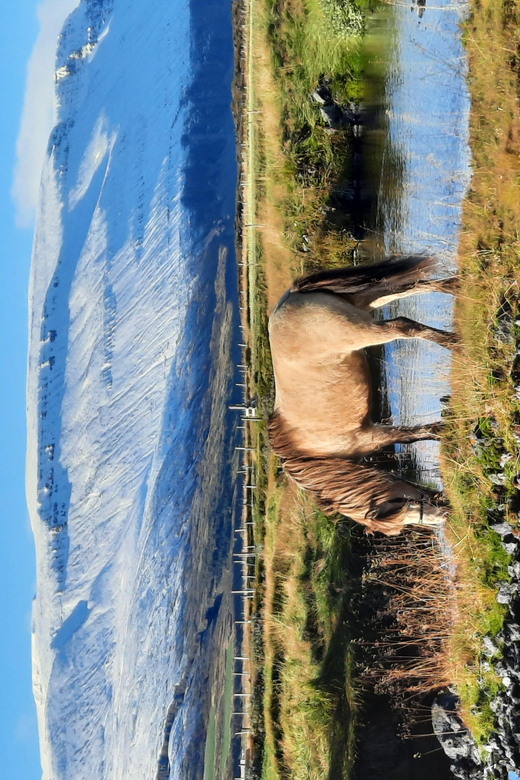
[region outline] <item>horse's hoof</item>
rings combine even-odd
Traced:
[[[457,346],[460,342],[460,338],[456,332],[445,332],[442,339],[438,342],[442,346],[446,348],[453,348]]]
[[[433,423],[429,426],[429,428],[430,432],[436,436],[440,436],[445,428],[445,424],[441,421]]]

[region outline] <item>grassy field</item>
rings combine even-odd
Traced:
[[[452,374],[452,399],[446,416],[447,430],[443,444],[443,473],[453,510],[448,529],[458,568],[458,596],[460,607],[450,646],[450,674],[462,696],[465,716],[478,738],[484,739],[492,727],[493,719],[489,704],[500,682],[482,654],[482,636],[496,634],[503,622],[505,611],[496,601],[496,583],[508,578],[508,558],[497,534],[488,529],[491,523],[504,517],[516,528],[518,520],[515,498],[519,485],[514,482],[520,471],[520,394],[514,389],[520,378],[515,342],[519,338],[520,222],[520,130],[519,89],[520,3],[516,0],[475,0],[463,32],[470,62],[469,86],[472,100],[470,139],[473,158],[473,181],[465,203],[460,255],[461,289],[456,308],[456,320],[462,344],[455,356]]]
[[[352,582],[349,538],[339,534],[337,525],[311,505],[305,496],[289,487],[267,445],[265,422],[259,422],[248,431],[248,445],[253,447],[257,489],[251,511],[254,522],[254,543],[264,551],[257,564],[257,590],[254,609],[262,628],[253,638],[256,666],[254,715],[257,776],[300,780],[349,776],[354,754],[355,695],[352,680],[352,657],[345,617],[349,609]],[[248,138],[246,223],[261,226],[247,233],[247,318],[250,331],[251,394],[259,395],[263,419],[270,414],[273,398],[272,370],[267,335],[267,314],[293,277],[312,266],[325,245],[339,264],[348,263],[354,242],[338,227],[327,222],[327,205],[335,186],[348,172],[350,150],[347,132],[328,133],[317,106],[309,98],[325,74],[340,99],[355,97],[356,83],[355,71],[359,37],[329,32],[331,6],[319,5],[316,0],[288,0],[277,4],[269,0],[252,0],[252,14],[247,25],[251,55]],[[345,19],[353,33],[363,14],[356,12],[353,19]]]
[[[249,73],[245,222],[246,292],[245,308],[249,335],[246,358],[252,367],[248,391],[259,396],[263,420],[248,429],[247,440],[258,486],[250,511],[255,524],[253,542],[262,553],[256,564],[257,590],[253,607],[255,672],[254,711],[256,776],[268,779],[349,778],[353,761],[359,694],[356,689],[354,656],[359,656],[358,587],[384,587],[391,595],[388,609],[410,617],[391,625],[401,644],[418,649],[411,671],[376,654],[377,683],[390,690],[455,683],[462,697],[464,716],[479,740],[484,740],[494,724],[490,703],[500,684],[491,664],[482,654],[482,637],[495,635],[504,621],[504,608],[496,603],[496,584],[507,578],[508,559],[497,535],[489,529],[490,520],[504,516],[516,526],[516,508],[511,504],[520,467],[520,395],[513,386],[520,383],[520,367],[515,366],[515,338],[520,337],[518,285],[520,263],[518,175],[520,136],[518,102],[519,0],[473,0],[473,14],[464,27],[470,62],[471,126],[474,178],[465,206],[460,262],[461,287],[456,316],[463,343],[454,356],[452,400],[446,411],[447,428],[443,443],[443,473],[453,510],[448,532],[458,570],[451,593],[436,562],[439,550],[419,535],[375,550],[366,571],[361,572],[347,528],[318,512],[306,497],[288,485],[268,447],[265,422],[274,398],[266,316],[294,276],[318,265],[350,264],[355,243],[349,231],[348,216],[333,211],[334,194],[349,177],[353,147],[347,131],[330,133],[309,94],[324,80],[342,105],[360,97],[360,38],[363,3],[352,4],[353,14],[333,23],[334,5],[328,0],[251,0],[248,25]],[[436,604],[426,583],[437,582]],[[402,582],[402,559],[408,562],[407,582]],[[419,613],[429,620],[413,623]],[[411,589],[412,574],[418,584]]]
[[[254,188],[255,216],[259,226],[258,235],[264,254],[264,267],[268,306],[272,307],[293,276],[320,264],[325,255],[329,265],[350,263],[355,244],[343,222],[335,219],[333,196],[350,173],[352,150],[347,131],[333,132],[324,123],[319,106],[310,96],[322,82],[329,84],[335,99],[345,105],[360,97],[359,62],[360,38],[356,20],[364,17],[353,0],[343,6],[356,9],[350,31],[347,22],[340,35],[330,24],[330,14],[334,0],[253,0],[255,28],[253,91],[255,103],[249,108],[260,113],[255,125],[255,184]]]
[[[352,606],[352,592],[355,580],[348,537],[340,535],[336,524],[313,507],[302,494],[289,488],[283,479],[269,491],[264,549],[265,585],[263,613],[265,650],[264,661],[265,689],[263,704],[266,737],[262,776],[269,778],[295,777],[303,780],[326,777],[348,778],[354,755],[355,716],[356,706],[352,674],[352,658],[348,614]]]
[[[216,716],[215,709],[213,706],[210,711],[205,747],[204,760],[204,780],[214,780],[216,767]]]
[[[234,643],[232,638],[226,652],[226,661],[223,716],[222,735],[222,746],[220,760],[220,775],[224,778],[230,753],[233,718],[232,711],[233,713],[234,657]]]

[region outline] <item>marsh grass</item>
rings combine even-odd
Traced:
[[[517,515],[515,479],[520,472],[519,456],[520,402],[515,390],[515,343],[520,333],[515,321],[519,318],[520,240],[519,156],[520,152],[519,76],[520,4],[517,0],[475,0],[463,34],[470,62],[470,87],[472,102],[470,137],[473,159],[473,178],[464,209],[460,258],[461,290],[456,309],[456,321],[462,344],[454,356],[452,375],[452,398],[446,414],[447,427],[442,446],[443,476],[452,507],[448,532],[457,566],[458,614],[450,637],[449,674],[461,695],[464,717],[480,741],[487,739],[495,721],[489,705],[500,686],[499,679],[482,654],[482,637],[495,634],[501,629],[507,610],[496,602],[496,586],[507,577],[508,558],[498,537],[489,527],[491,521],[503,516],[516,527]]]
[[[420,529],[406,532],[396,538],[377,538],[368,554],[368,564],[364,577],[365,588],[373,590],[372,598],[381,599],[381,607],[376,611],[371,632],[376,636],[372,641],[363,639],[362,644],[371,649],[370,664],[364,676],[373,680],[377,691],[391,694],[398,705],[407,707],[413,718],[414,710],[412,704],[415,698],[419,703],[426,694],[436,691],[450,683],[448,656],[449,637],[454,615],[453,582],[448,560],[435,532]]]
[[[266,196],[283,217],[284,240],[296,256],[295,263],[300,272],[312,267],[327,253],[327,263],[349,264],[355,243],[343,226],[337,227],[328,217],[335,191],[347,180],[351,171],[352,148],[348,130],[332,132],[326,127],[316,103],[310,97],[321,81],[326,80],[330,85],[335,99],[345,107],[360,99],[360,42],[359,29],[354,23],[348,33],[336,34],[330,22],[328,7],[318,0],[265,0],[262,31],[271,59],[273,78],[271,101],[277,115],[279,148],[272,153],[266,152]],[[356,8],[356,14],[362,14],[361,5],[348,0],[346,4]],[[269,147],[270,137],[264,136],[264,146]]]

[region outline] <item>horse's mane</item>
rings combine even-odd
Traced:
[[[275,410],[270,416],[268,422],[268,436],[271,447],[277,456],[283,459],[287,459],[295,457],[298,453],[293,441],[291,430],[279,410]]]
[[[369,532],[380,531],[387,535],[396,535],[401,531],[409,502],[401,498],[396,500],[392,493],[392,488],[396,481],[393,476],[375,468],[359,464],[354,461],[338,457],[314,457],[308,453],[298,452],[292,442],[291,432],[280,413],[276,411],[269,420],[268,432],[272,449],[281,459],[284,472],[301,487],[313,493],[320,508],[328,514],[338,512],[366,526]]]

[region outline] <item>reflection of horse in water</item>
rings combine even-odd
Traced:
[[[417,12],[420,20],[421,19],[422,19],[425,12],[426,6],[426,0],[416,0],[417,8]],[[412,5],[410,9],[413,13],[414,8],[413,4]],[[412,0],[412,4],[416,1],[414,0]]]
[[[422,523],[430,525],[442,522],[446,514],[430,489],[414,485],[375,468],[359,464],[361,458],[387,445],[436,438],[441,427],[437,424],[408,427],[375,424],[370,421],[372,379],[364,347],[384,344],[397,339],[423,338],[446,347],[453,345],[454,336],[403,317],[385,321],[374,320],[373,310],[398,298],[429,291],[454,292],[455,280],[428,280],[424,278],[433,265],[431,259],[406,257],[376,265],[329,270],[311,274],[296,281],[280,300],[270,318],[269,329],[276,385],[275,410],[269,421],[269,436],[272,447],[282,460],[284,471],[300,485],[314,493],[320,505],[328,512],[337,511],[373,529],[396,535],[405,524]]]

